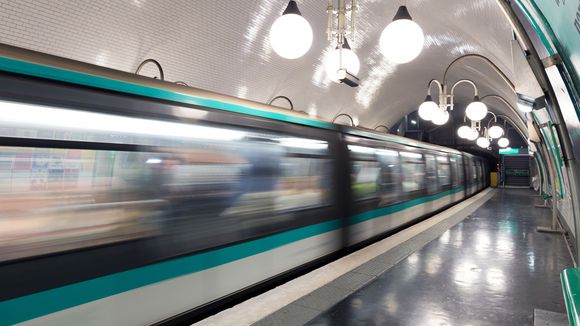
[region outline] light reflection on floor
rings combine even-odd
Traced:
[[[534,308],[558,312],[565,312],[559,279],[559,272],[572,264],[561,236],[535,232],[536,226],[546,224],[550,217],[549,211],[534,209],[532,192],[527,190],[511,189],[501,190],[467,219],[457,225],[383,274],[375,281],[364,287],[311,322],[310,325],[527,325],[532,323]]]

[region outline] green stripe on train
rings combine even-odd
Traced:
[[[131,290],[155,283],[201,271],[274,249],[291,243],[339,229],[342,225],[338,219],[300,228],[224,248],[158,263],[69,285],[0,302],[0,324],[12,324],[32,319]],[[389,207],[372,211],[368,215],[362,214],[354,217],[363,221],[378,217],[441,198],[447,195],[461,191],[463,186],[452,190],[402,203]]]
[[[255,240],[215,250],[158,263],[61,287],[5,301],[0,303],[0,324],[12,324],[35,318],[69,308],[155,283],[208,269],[274,249],[307,238],[339,229],[341,225],[340,220],[332,220],[314,225],[308,226]]]
[[[439,199],[444,197],[450,195],[460,192],[464,190],[463,186],[436,194],[411,200],[397,204],[374,210],[362,213],[354,216],[350,218],[349,224],[355,224],[363,222],[372,219],[391,214],[410,208],[414,206]]]
[[[85,74],[73,71],[16,60],[10,58],[0,57],[0,70],[8,72],[54,80],[130,94],[165,100],[199,106],[271,119],[298,124],[327,129],[335,129],[335,126],[331,123],[287,115],[278,112],[264,111],[240,105],[203,98],[194,96],[121,81],[108,78]]]

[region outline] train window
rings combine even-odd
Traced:
[[[439,186],[444,189],[449,187],[451,183],[451,167],[447,156],[437,156],[438,170],[437,169],[438,175]]]
[[[51,118],[36,128],[23,119],[17,121],[12,117],[0,120],[0,134],[16,137],[91,141],[100,140],[99,149],[76,148],[0,147],[0,173],[2,177],[0,205],[0,261],[130,240],[157,237],[165,238],[182,252],[189,252],[308,224],[321,219],[319,212],[305,213],[314,208],[323,208],[331,204],[332,166],[327,141],[289,136],[285,134],[222,126],[218,127],[141,119],[75,111],[70,119],[96,117],[96,125],[91,127],[82,121],[78,128],[65,119],[63,130],[55,127],[60,122]],[[141,144],[150,145],[119,150],[106,150],[109,139],[114,144]],[[104,130],[98,128],[106,115],[111,126]],[[57,115],[74,110],[54,109]],[[46,107],[43,117],[49,116],[52,108]],[[170,127],[175,127],[168,135],[162,134]],[[116,126],[126,122],[126,130]],[[151,134],[141,127],[151,128]]]
[[[398,152],[391,150],[380,150],[376,152],[381,165],[381,171],[379,180],[380,192],[380,201],[379,206],[385,206],[398,200],[400,177],[400,169]]]
[[[423,155],[419,153],[405,152],[400,152],[402,173],[402,183],[401,183],[403,192],[408,193],[417,192],[425,188],[425,164],[423,160]]]
[[[459,185],[463,185],[465,181],[464,178],[464,167],[463,160],[461,156],[458,156],[457,159],[457,177],[458,183]]]
[[[353,145],[348,146],[353,161],[351,181],[352,179],[352,189],[355,200],[360,200],[372,198],[376,198],[378,195],[378,184],[380,179],[381,167],[376,155],[377,149],[369,147]]]
[[[436,161],[435,156],[434,156],[430,154],[426,154],[425,156],[426,176],[426,181],[427,193],[430,194],[435,194],[437,191],[438,184],[437,183],[437,174]]]
[[[456,188],[461,182],[461,179],[459,179],[458,162],[458,156],[453,155],[449,160],[451,165],[452,183],[452,188]]]

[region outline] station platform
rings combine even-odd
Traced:
[[[559,272],[573,265],[564,237],[560,234],[538,233],[536,227],[550,225],[550,209],[534,208],[535,194],[529,189],[486,189],[475,196],[437,215],[279,287],[198,323],[200,325],[468,325],[531,325],[535,323],[545,325],[567,325]]]

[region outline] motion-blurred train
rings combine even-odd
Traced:
[[[183,320],[251,292],[327,261],[346,249],[373,241],[471,196],[488,185],[486,161],[463,152],[374,131],[335,125],[269,106],[7,46],[0,46],[0,325],[23,322],[30,325],[137,325]]]

